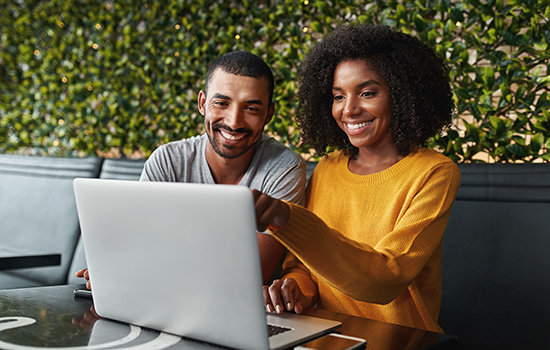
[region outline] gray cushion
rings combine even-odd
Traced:
[[[134,160],[126,159],[105,159],[102,166],[101,172],[99,177],[103,179],[109,179],[132,180],[139,180],[145,161],[145,159]]]
[[[308,182],[315,168],[318,163],[314,161],[307,161],[305,162],[306,166],[306,178]]]
[[[102,162],[101,158],[59,158],[0,155],[0,242],[5,246],[23,250],[62,253],[61,266],[12,270],[0,272],[0,289],[44,285],[65,284],[68,272],[80,233],[72,184],[74,177],[97,177]]]

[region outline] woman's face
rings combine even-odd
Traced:
[[[391,116],[389,97],[389,88],[384,78],[364,60],[350,60],[339,63],[335,70],[332,90],[333,94],[332,115],[339,126],[347,135],[352,145],[358,148],[361,154],[361,149],[368,149],[372,151],[387,151],[389,147],[396,149],[389,134],[389,127]]]

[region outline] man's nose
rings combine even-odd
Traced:
[[[229,110],[225,118],[225,124],[234,130],[235,130],[244,126],[244,111],[240,108],[238,106],[234,106]]]

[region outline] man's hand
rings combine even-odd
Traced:
[[[263,286],[264,305],[266,310],[270,313],[274,311],[279,314],[283,312],[285,308],[289,311],[293,311],[297,314],[303,313],[304,308],[308,307],[309,302],[305,296],[304,296],[295,280],[291,278],[288,278],[284,280],[276,280],[269,286]]]
[[[76,277],[80,278],[84,278],[87,280],[86,284],[86,288],[89,290],[91,290],[91,286],[88,269],[86,267],[85,269],[78,271],[75,274]]]
[[[263,232],[268,227],[280,228],[287,222],[290,216],[290,209],[288,205],[282,201],[271,197],[263,193],[256,190],[252,190],[254,198],[257,223],[257,228],[259,232]]]
[[[83,317],[81,318],[76,317],[72,319],[72,323],[79,326],[88,332],[91,332],[96,321],[102,318],[103,317],[99,316],[95,310],[94,306],[92,305],[89,311],[86,311]]]

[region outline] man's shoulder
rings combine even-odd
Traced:
[[[173,153],[179,154],[183,153],[197,151],[195,150],[201,149],[202,144],[205,142],[206,136],[204,135],[195,136],[188,138],[169,142],[158,147],[155,151],[156,153],[171,154],[175,154]]]
[[[257,189],[273,197],[286,200],[297,203],[303,204],[305,183],[306,181],[306,166],[301,156],[286,146],[275,139],[262,134],[262,137],[253,160],[247,172],[247,181],[250,181],[250,187]]]
[[[298,154],[288,147],[272,137],[263,134],[261,139],[263,150],[262,155],[262,159],[281,159],[287,162],[299,163],[303,162],[302,158]]]

